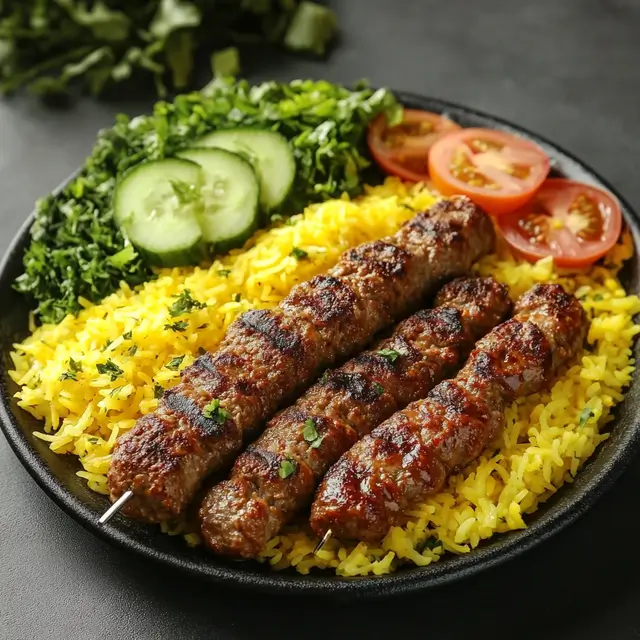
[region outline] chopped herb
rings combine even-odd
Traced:
[[[138,349],[137,345],[133,344],[128,351],[128,355],[130,356],[134,356],[136,353]]]
[[[596,294],[593,298],[594,301],[599,301],[597,302],[604,300],[604,296],[601,294]]]
[[[579,426],[582,427],[586,424],[589,419],[595,416],[595,415],[591,408],[588,407],[584,407],[580,415],[579,420]]]
[[[286,459],[281,462],[278,473],[280,478],[285,479],[289,477],[295,473],[297,466],[295,461],[288,459]]]
[[[132,338],[132,331],[129,331],[122,334],[122,338],[125,340],[131,340]]]
[[[416,209],[413,207],[405,203],[401,203],[400,206],[409,210],[413,212],[416,212]]]
[[[205,323],[197,327],[198,330],[202,330],[208,327],[208,323]]]
[[[115,388],[109,393],[110,397],[116,397],[120,391],[122,388],[123,390],[123,386],[119,386]]]
[[[303,260],[308,258],[309,256],[308,252],[298,247],[294,246],[291,251],[289,255],[295,258],[299,261]]]
[[[160,384],[156,383],[154,385],[154,396],[156,399],[160,399],[163,395],[164,393],[164,389]]]
[[[402,354],[396,350],[390,349],[383,349],[376,352],[379,355],[384,358],[389,362],[393,364]]]
[[[77,376],[76,372],[72,371],[69,370],[61,374],[60,378],[59,379],[60,381],[69,380],[77,381]]]
[[[89,437],[88,440],[88,442],[95,445],[96,444],[98,444],[99,440],[97,437]]]
[[[328,369],[324,371],[320,379],[320,383],[322,384],[326,384],[329,378],[330,371]]]
[[[430,549],[432,550],[442,545],[441,541],[437,538],[435,537],[432,537],[428,538],[424,545],[424,548]]]
[[[235,293],[237,294],[234,294],[233,298],[232,298],[235,303],[240,302],[241,298],[241,294],[239,293]]]
[[[373,386],[374,389],[378,395],[382,395],[383,394],[385,390],[383,386],[379,383],[374,381]]]
[[[188,313],[194,310],[206,307],[205,304],[191,297],[190,289],[185,289],[176,297],[177,299],[169,308],[169,313],[172,318]]]
[[[305,421],[302,434],[305,441],[310,443],[310,448],[318,448],[325,437],[318,434],[314,420],[310,418]]]
[[[192,204],[198,201],[200,197],[195,185],[194,185],[182,180],[170,180],[171,187],[180,205],[185,205]]]
[[[81,363],[76,361],[72,358],[69,358],[69,367],[70,371],[77,373],[78,372],[82,372],[83,368]]]
[[[102,352],[106,351],[109,348],[113,341],[112,341],[108,339],[105,344],[102,350]]]
[[[221,269],[217,272],[219,276],[226,278],[230,275],[231,271],[230,269]]]
[[[103,375],[110,375],[111,381],[114,381],[125,372],[119,367],[109,358],[106,363],[100,363],[96,365],[96,368],[99,373]]]
[[[175,332],[184,332],[188,328],[189,324],[187,321],[180,321],[169,324],[166,324],[164,327],[165,329],[174,331]]]
[[[183,356],[175,357],[168,362],[165,366],[166,368],[170,370],[177,371],[182,363],[184,359],[184,354]]]
[[[220,406],[220,402],[218,399],[214,399],[205,406],[201,414],[206,418],[214,420],[219,423],[222,423],[230,417],[230,413]]]

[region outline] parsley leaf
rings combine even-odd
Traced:
[[[402,354],[396,350],[392,349],[383,349],[376,352],[379,355],[384,358],[389,362],[393,364]]]
[[[131,340],[132,338],[132,331],[129,331],[122,334],[122,338],[125,340]]]
[[[133,344],[127,352],[129,356],[134,356],[136,353],[138,349],[137,345]]]
[[[233,295],[232,300],[237,303],[241,301],[241,294],[239,293],[237,293]]]
[[[317,431],[315,421],[310,418],[305,421],[302,433],[304,440],[310,444],[310,448],[318,448],[322,442],[325,436],[320,436]]]
[[[62,373],[59,379],[60,381],[69,380],[77,381],[77,375],[75,372],[71,371],[67,371],[63,373]]]
[[[178,299],[169,308],[169,313],[172,318],[188,313],[196,309],[201,309],[206,307],[206,305],[197,300],[192,297],[189,289],[184,289],[176,298]]]
[[[218,399],[214,399],[203,408],[202,414],[205,418],[214,420],[220,424],[227,420],[230,416],[229,412],[220,406],[220,402]]]
[[[294,246],[291,251],[289,255],[295,258],[299,261],[303,260],[308,258],[309,256],[308,252],[298,247]]]
[[[280,478],[285,479],[289,477],[295,473],[297,466],[296,462],[290,459],[286,459],[281,462],[278,472]]]
[[[383,386],[379,383],[378,382],[374,382],[373,384],[373,388],[378,395],[382,395],[383,394],[385,390]]]
[[[169,324],[167,324],[163,327],[167,330],[171,330],[175,332],[184,332],[188,328],[189,324],[187,321],[180,321]]]
[[[221,269],[217,272],[220,277],[228,278],[229,274],[230,276],[231,270],[229,269]]]
[[[183,356],[175,357],[170,360],[165,366],[166,368],[170,370],[177,371],[182,363],[184,359],[184,354]]]
[[[106,363],[100,363],[95,366],[99,374],[104,375],[109,375],[111,381],[114,381],[125,372],[110,359],[108,359]]]
[[[156,399],[160,399],[163,395],[164,393],[164,389],[160,384],[156,383],[154,385],[154,396]]]

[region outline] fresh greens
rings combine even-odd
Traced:
[[[77,83],[96,95],[109,86],[145,74],[153,78],[159,95],[164,96],[168,90],[185,90],[192,82],[195,56],[200,50],[217,51],[212,59],[219,74],[230,75],[239,73],[238,51],[232,45],[248,41],[282,45],[290,50],[322,55],[337,31],[336,17],[331,10],[316,3],[296,0],[140,0],[127,2],[123,0],[1,0],[0,5],[0,93],[11,92],[24,85],[39,94],[55,94],[66,92],[70,84]]]
[[[267,82],[257,86],[230,79],[216,79],[203,91],[179,96],[172,102],[157,102],[153,115],[133,118],[118,115],[115,126],[101,132],[90,156],[76,178],[58,193],[38,202],[35,222],[31,231],[32,240],[24,256],[25,273],[17,279],[15,287],[35,300],[37,317],[43,322],[59,322],[66,314],[80,311],[79,296],[96,303],[119,287],[121,280],[135,286],[153,277],[149,267],[125,239],[113,220],[112,197],[116,180],[127,171],[143,162],[170,157],[211,131],[241,126],[277,130],[289,141],[296,161],[296,177],[290,194],[280,209],[281,214],[297,213],[311,202],[338,197],[345,192],[352,196],[361,192],[364,172],[370,164],[366,147],[366,129],[369,122],[380,113],[386,113],[391,122],[398,122],[402,110],[390,92],[382,89],[374,91],[362,84],[352,91],[325,81],[297,80],[287,83]]]
[[[214,399],[203,408],[202,414],[205,418],[213,420],[221,424],[225,421],[229,419],[230,415],[228,411],[221,407],[219,399]]]

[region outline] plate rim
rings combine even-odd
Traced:
[[[453,556],[445,562],[438,562],[425,567],[412,567],[382,576],[346,578],[328,574],[302,576],[298,574],[247,571],[242,568],[198,563],[198,559],[188,560],[134,539],[117,527],[117,519],[104,526],[97,524],[98,513],[70,491],[50,471],[46,462],[32,446],[26,433],[13,423],[14,417],[8,403],[8,395],[3,379],[0,383],[0,427],[13,451],[29,474],[54,503],[96,537],[119,548],[192,576],[197,576],[214,584],[274,593],[322,595],[346,599],[356,596],[369,598],[394,596],[438,587],[497,566],[536,547],[573,523],[584,513],[617,481],[640,450],[640,417],[622,437],[624,441],[611,452],[604,471],[581,487],[581,492],[548,516],[531,524],[526,529],[499,535],[498,546],[481,546],[467,554]],[[587,172],[618,199],[625,213],[625,218],[632,232],[636,246],[640,248],[640,223],[637,214],[629,203],[611,184],[589,165],[547,138],[503,118],[456,102],[410,92],[391,90],[401,104],[432,103],[444,112],[451,110],[488,120],[506,129],[512,130],[551,148]],[[29,238],[29,231],[36,214],[32,212],[17,231],[0,263],[0,282],[4,281],[17,253],[23,250]],[[57,193],[77,174],[77,169],[52,192]],[[635,376],[627,393],[640,381]],[[595,459],[601,451],[601,444],[590,460]],[[618,406],[627,402],[626,397]]]

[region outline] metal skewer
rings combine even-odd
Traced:
[[[314,555],[317,554],[331,537],[332,535],[332,530],[328,529],[313,551]]]
[[[108,522],[113,516],[117,514],[122,507],[133,497],[133,492],[130,490],[126,490],[120,497],[116,502],[112,504],[109,508],[98,520],[99,524],[104,524]]]

